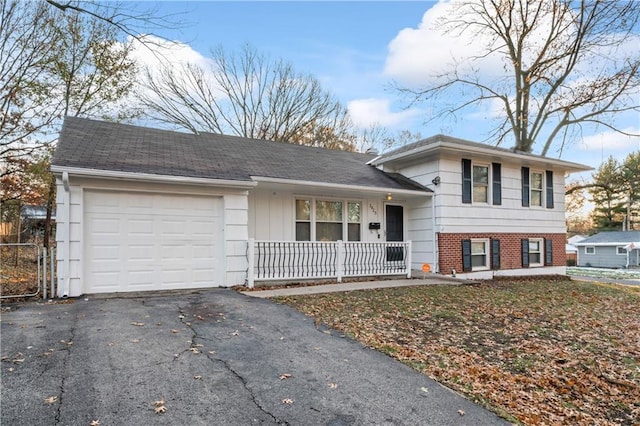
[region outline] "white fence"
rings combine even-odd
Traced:
[[[401,242],[346,242],[340,241],[330,242],[290,241],[257,241],[250,238],[248,249],[248,286],[253,287],[255,281],[335,278],[339,282],[345,277],[388,275],[405,275],[411,278],[411,241]]]

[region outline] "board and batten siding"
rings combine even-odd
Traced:
[[[508,232],[519,233],[527,230],[538,233],[565,233],[564,196],[564,171],[554,170],[553,177],[553,194],[554,208],[538,207],[522,207],[521,164],[502,162],[496,158],[489,160],[477,160],[477,164],[490,165],[496,163],[501,163],[501,205],[493,205],[491,197],[491,181],[489,185],[489,203],[462,203],[462,176],[461,157],[442,157],[427,161],[422,164],[417,164],[398,170],[404,175],[434,190],[436,207],[436,228],[438,232],[453,233],[474,233]],[[436,176],[440,176],[440,183],[436,188],[431,182]],[[545,168],[528,165],[531,170],[546,172]],[[473,161],[472,157],[467,157]]]
[[[170,194],[222,197],[224,207],[224,222],[222,231],[224,236],[224,257],[225,275],[221,281],[227,286],[245,283],[247,269],[246,246],[248,238],[247,219],[248,215],[247,190],[223,188],[196,185],[133,182],[69,176],[69,193],[64,190],[63,181],[56,177],[57,193],[57,225],[56,229],[57,255],[57,266],[60,273],[58,284],[59,296],[78,296],[83,294],[83,254],[84,250],[83,233],[83,213],[84,190],[94,190]],[[61,294],[66,286],[63,281],[68,278],[69,283],[68,294]],[[69,265],[69,271],[65,270],[65,264]]]
[[[384,207],[383,200],[379,199],[348,196],[342,196],[337,192],[322,194],[308,194],[303,191],[299,193],[291,191],[275,190],[263,188],[251,189],[248,198],[248,227],[249,237],[257,240],[272,241],[295,241],[295,200],[314,198],[318,200],[357,201],[361,202],[361,241],[384,241],[384,229],[380,230],[380,239],[377,232],[368,229],[369,222],[380,222],[384,228]],[[399,200],[397,204],[403,204]]]

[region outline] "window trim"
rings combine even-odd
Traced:
[[[544,238],[529,238],[529,267],[540,267],[545,266],[545,253]],[[539,253],[540,257],[539,262],[531,262],[531,253]],[[533,242],[538,242],[539,252],[533,252],[531,247]]]
[[[491,247],[489,238],[471,238],[471,255],[470,253],[471,261],[471,271],[475,272],[476,271],[483,271],[491,269]],[[484,243],[485,250],[484,254],[485,258],[485,266],[473,266],[473,256],[474,258],[473,249],[473,243],[478,243],[480,242]],[[476,254],[475,256],[480,256]]]
[[[627,255],[627,251],[625,247],[626,246],[616,246],[616,255],[620,255],[625,256]],[[621,253],[620,253],[620,249],[621,249],[625,252]]]
[[[297,223],[309,223],[310,229],[309,233],[310,237],[308,241],[315,242],[319,242],[317,239],[317,223],[342,223],[342,241],[352,241],[357,242],[363,240],[363,210],[364,202],[360,199],[329,197],[320,197],[300,195],[294,195],[293,206],[294,207],[293,236],[293,241],[306,241],[308,240],[298,240],[296,227]],[[337,202],[342,203],[342,222],[322,221],[318,221],[316,211],[316,201]],[[358,222],[349,222],[348,207],[349,203],[358,203],[360,206],[360,225],[359,240],[349,240],[349,224],[353,224]],[[310,201],[310,220],[298,220],[296,216],[296,201]]]
[[[595,255],[596,253],[596,247],[594,246],[585,246],[585,255]],[[588,250],[593,249],[591,252]]]

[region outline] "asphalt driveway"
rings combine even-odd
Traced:
[[[258,424],[325,425],[476,425],[504,423],[501,419],[413,370],[332,330],[315,326],[312,320],[287,307],[265,300],[246,296],[227,289],[216,289],[190,294],[176,294],[135,298],[77,299],[68,304],[21,304],[14,310],[2,312],[0,341],[2,359],[0,423],[8,425],[114,425],[167,424],[245,425]]]

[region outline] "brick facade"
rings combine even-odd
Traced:
[[[437,240],[439,255],[439,271],[443,274],[451,274],[453,269],[460,273],[463,272],[462,245],[463,240],[480,238],[487,239],[500,239],[500,270],[522,268],[522,239],[537,238],[551,239],[552,243],[553,257],[553,262],[551,266],[566,266],[566,253],[565,249],[566,239],[566,233],[556,233],[550,234],[538,233],[437,233]]]

